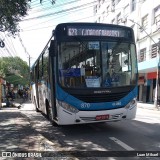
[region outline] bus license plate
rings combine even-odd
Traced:
[[[97,115],[96,118],[96,120],[105,120],[109,119],[109,115]]]

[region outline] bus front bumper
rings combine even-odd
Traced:
[[[134,119],[136,115],[137,105],[136,103],[135,105],[129,108],[124,107],[124,108],[113,109],[111,110],[93,111],[80,111],[77,113],[72,113],[68,111],[61,107],[59,107],[58,112],[62,114],[58,114],[58,124],[61,125],[79,124],[88,123],[108,122],[113,122],[117,121],[126,120]]]

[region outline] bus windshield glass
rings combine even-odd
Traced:
[[[81,88],[91,88],[100,87],[102,88],[113,87],[131,85],[135,85],[136,83],[137,68],[136,57],[136,49],[134,44],[128,42],[116,41],[82,41],[78,41],[70,42],[61,42],[58,47],[58,68],[59,82],[62,87]]]

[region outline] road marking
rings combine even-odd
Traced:
[[[110,137],[108,138],[114,141],[114,142],[118,144],[125,149],[129,151],[133,151],[134,149],[123,142],[114,137]]]

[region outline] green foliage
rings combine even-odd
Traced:
[[[27,62],[23,61],[21,58],[17,57],[2,57],[4,58],[0,58],[0,72],[1,76],[2,76],[8,81],[13,84],[20,84],[25,85],[29,84],[29,65],[28,67]]]
[[[15,85],[20,84],[24,86],[28,84],[28,81],[22,77],[21,77],[18,75],[11,75],[5,78],[6,80],[6,81],[10,82],[10,83]]]
[[[28,0],[0,0],[0,31],[7,31],[13,35],[15,35],[16,32],[18,32],[18,28],[17,25],[18,23],[21,19],[23,17],[28,14],[27,13],[27,12],[29,8]]]
[[[0,32],[3,32],[7,31],[13,35],[17,35],[16,34],[18,31],[19,33],[18,22],[20,22],[24,16],[26,16],[28,11],[30,7],[29,2],[31,2],[31,0],[0,0]],[[52,6],[54,3],[55,5],[55,0],[51,0]],[[42,5],[43,0],[39,0],[39,4],[40,2]]]

